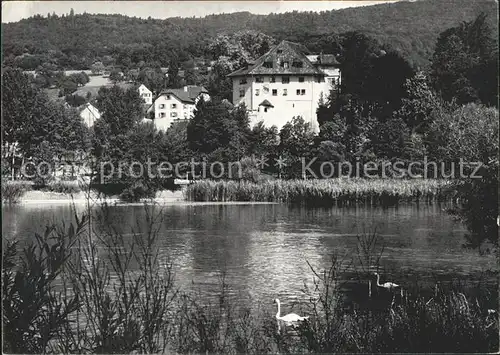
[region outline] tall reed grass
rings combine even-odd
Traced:
[[[26,182],[11,181],[7,181],[2,179],[1,185],[1,189],[2,203],[15,204],[19,203],[24,194],[31,189],[31,185]]]
[[[248,182],[201,180],[186,187],[185,198],[190,201],[217,201],[221,202],[242,201],[295,203],[316,205],[345,205],[363,203],[374,205],[380,204],[384,205],[402,202],[427,202],[445,199],[451,192],[447,190],[451,185],[451,181],[443,180],[421,179],[342,179],[308,180],[270,180],[259,183]]]

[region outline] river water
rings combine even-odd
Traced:
[[[243,303],[260,302],[269,303],[277,296],[286,303],[305,297],[302,291],[304,284],[311,286],[313,275],[308,264],[318,270],[328,268],[333,253],[341,257],[345,265],[350,264],[348,276],[360,268],[357,250],[358,236],[375,232],[379,234],[377,250],[384,246],[379,265],[382,282],[386,280],[405,285],[416,280],[432,285],[437,278],[443,281],[457,280],[461,282],[483,279],[494,286],[498,275],[496,258],[492,255],[480,256],[478,252],[462,249],[464,226],[450,217],[441,205],[407,205],[390,208],[367,207],[315,209],[275,204],[225,204],[179,203],[157,207],[155,213],[162,217],[158,223],[160,237],[158,246],[160,253],[172,260],[176,283],[179,287],[203,293],[208,297],[216,295],[219,289],[221,273],[225,275],[230,294]],[[42,233],[48,223],[71,222],[72,210],[67,204],[56,205],[21,205],[3,208],[2,233],[4,237],[28,240],[37,232]],[[125,236],[145,229],[146,211],[143,205],[117,205],[109,208],[109,223]]]

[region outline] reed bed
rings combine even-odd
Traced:
[[[452,195],[450,189],[452,182],[448,180],[426,179],[351,179],[342,178],[338,179],[310,180],[270,180],[259,183],[244,181],[224,181],[202,180],[187,186],[184,194],[187,201],[220,202],[247,201],[256,202],[268,202],[321,205],[341,205],[360,204],[381,205],[396,204],[400,202],[424,202],[441,201]]]
[[[24,194],[31,189],[31,185],[29,183],[22,181],[2,181],[1,186],[2,203],[11,204],[15,204],[19,203]]]

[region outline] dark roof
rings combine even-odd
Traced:
[[[340,64],[336,58],[335,55],[331,54],[324,54],[322,53],[318,55],[318,58],[317,63],[320,65],[332,66],[336,66]]]
[[[80,113],[90,106],[92,106],[98,110],[99,111],[96,106],[89,102],[86,103],[82,105],[77,108],[77,112]]]
[[[303,74],[324,76],[325,74],[313,65],[306,56],[309,52],[303,45],[287,41],[283,41],[259,58],[254,63],[250,63],[245,67],[240,69],[228,75],[229,77],[249,75],[292,75]],[[282,64],[288,61],[288,66],[285,68]]]
[[[266,98],[265,100],[260,103],[259,106],[274,107]]]
[[[166,89],[161,91],[159,95],[160,96],[168,94],[176,96],[181,102],[190,103],[195,103],[195,99],[202,93],[209,93],[204,87],[189,85],[185,87],[178,89]]]

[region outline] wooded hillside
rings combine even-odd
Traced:
[[[403,2],[320,12],[292,12],[280,14],[256,15],[245,12],[207,16],[203,18],[172,18],[164,20],[132,18],[120,15],[93,15],[89,14],[60,16],[49,14],[2,25],[3,51],[4,64],[19,66],[24,69],[34,69],[41,63],[51,62],[61,68],[86,69],[96,60],[110,61],[110,56],[116,64],[125,66],[129,63],[157,61],[162,66],[168,65],[171,60],[184,61],[194,57],[207,57],[207,46],[209,39],[219,34],[249,29],[262,32],[279,40],[284,39],[305,43],[314,51],[321,51],[325,35],[338,34],[350,31],[361,31],[398,50],[412,63],[422,67],[428,65],[428,61],[434,50],[436,39],[440,32],[463,21],[470,21],[482,12],[489,15],[488,21],[499,31],[496,22],[497,5],[496,1],[442,0],[425,0],[414,2]]]

